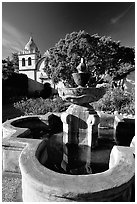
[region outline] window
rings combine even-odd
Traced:
[[[25,66],[25,58],[22,58],[22,66]]]
[[[28,66],[32,65],[31,64],[31,57],[29,57],[28,60]]]

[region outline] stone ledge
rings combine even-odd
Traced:
[[[29,139],[27,138],[30,133],[30,132],[29,128],[17,127],[14,126],[14,124],[25,120],[30,120],[36,118],[45,118],[44,116],[36,115],[32,116],[23,116],[8,120],[2,124],[3,136],[2,144],[3,164],[3,171],[5,172],[9,172],[20,173],[19,163],[19,157],[21,153],[25,146],[32,142],[33,145],[34,139],[29,138]],[[41,141],[40,139],[39,141]]]
[[[35,143],[35,146],[29,145],[24,149],[20,157],[19,164],[21,169],[22,177],[23,197],[23,201],[26,202],[32,201],[30,202],[61,201],[85,201],[85,196],[87,195],[90,201],[99,201],[103,200],[105,201],[109,201],[113,200],[113,196],[117,198],[118,196],[122,196],[125,191],[127,191],[133,181],[134,173],[135,173],[134,168],[134,159],[132,150],[130,147],[126,147],[114,146],[111,153],[110,158],[110,168],[106,171],[101,173],[86,175],[67,175],[62,174],[52,171],[41,165],[35,155],[36,151],[38,147],[39,143]],[[106,196],[105,192],[109,190],[109,194]],[[97,199],[99,195],[99,200]]]
[[[30,127],[31,129],[33,125],[35,127],[33,128],[38,128],[44,125],[44,123],[40,125],[40,121],[48,121],[50,115],[52,115],[52,113],[50,112],[48,113],[44,115],[34,115],[17,117],[13,119],[8,120],[2,124],[3,138],[2,142],[2,146],[3,152],[2,150],[3,156],[3,171],[8,172],[20,173],[20,170],[18,162],[19,160],[19,156],[26,145],[30,143],[35,143],[36,140],[41,141],[43,140],[41,138],[37,139],[29,138],[29,136],[31,133]],[[59,117],[60,119],[60,114],[58,113],[54,113],[54,115]],[[33,119],[34,121],[36,123],[33,123]],[[32,123],[32,124],[30,123],[31,121]],[[38,124],[37,122],[38,119]],[[22,121],[22,125],[21,123]],[[27,123],[28,121],[28,125]]]

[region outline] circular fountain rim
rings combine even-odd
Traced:
[[[114,158],[112,158],[113,162],[109,162],[112,164],[110,164],[111,168],[106,171],[99,173],[95,174],[83,175],[74,175],[64,174],[58,173],[47,168],[40,164],[35,154],[37,149],[40,142],[37,141],[36,143],[30,144],[27,145],[22,152],[21,157],[20,155],[19,163],[22,174],[23,175],[27,176],[27,179],[29,179],[38,186],[49,186],[52,188],[58,188],[63,190],[64,193],[68,189],[72,192],[82,193],[87,192],[91,192],[93,193],[106,190],[123,185],[123,182],[126,183],[134,176],[134,159],[132,149],[131,147],[114,146],[111,153],[111,157],[115,157],[114,156],[114,151],[121,156],[115,160],[115,164],[113,167],[112,163],[114,162]]]

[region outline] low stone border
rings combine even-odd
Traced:
[[[134,156],[135,154],[135,136],[134,136],[131,142],[130,146],[132,149]]]
[[[29,128],[21,128],[13,126],[12,124],[19,121],[20,122],[28,119],[31,120],[38,118],[46,119],[46,116],[34,115],[36,116],[25,116],[19,117],[9,120],[4,123],[3,124],[3,134],[2,147],[3,161],[2,165],[3,171],[8,172],[20,173],[19,162],[19,157],[22,151],[26,145],[35,143],[36,139],[35,140],[33,139],[27,138],[30,133],[30,132]],[[42,141],[40,138],[38,141]]]
[[[39,143],[38,141],[34,144],[30,144],[24,148],[21,154],[19,161],[22,177],[22,192],[23,202],[34,202],[59,201],[63,202],[70,201],[100,201],[104,202],[109,201],[130,201],[132,192],[132,185],[134,185],[134,178],[135,168],[134,163],[135,163],[132,150],[130,147],[114,146],[111,152],[109,165],[109,169],[106,171],[101,173],[85,175],[71,175],[61,174],[48,169],[41,164],[38,160],[42,157],[38,158],[41,154],[42,150],[46,148],[46,142]],[[45,155],[44,161],[49,156]],[[46,155],[46,150],[44,153]]]

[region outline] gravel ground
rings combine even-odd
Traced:
[[[2,178],[2,202],[22,202],[21,193],[21,175],[17,174],[9,173],[3,173]]]

